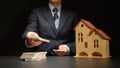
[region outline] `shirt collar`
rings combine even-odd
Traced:
[[[49,3],[48,5],[51,11],[54,9],[52,8],[55,8],[52,4]],[[56,7],[58,10],[59,13],[61,10],[61,5],[57,7]]]

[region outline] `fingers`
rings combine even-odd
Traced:
[[[38,34],[34,32],[28,32],[26,36],[28,38],[34,37],[38,37]]]
[[[67,50],[65,46],[67,45],[60,45],[59,48],[59,50],[63,50],[63,51],[67,52]]]
[[[26,36],[26,39],[29,45],[36,46],[40,45],[41,43],[42,45],[42,41],[41,41],[37,39],[31,37],[38,37],[38,34],[34,32],[28,32]]]
[[[58,51],[59,52],[55,52],[57,56],[66,56],[68,54],[66,52],[62,52]]]
[[[68,52],[66,48],[66,45],[60,45],[58,48],[58,50],[54,50],[54,52],[55,52],[57,56],[65,56],[69,53]]]
[[[28,44],[33,46],[37,46],[41,44],[42,44],[42,42],[37,40],[31,39],[27,39]]]

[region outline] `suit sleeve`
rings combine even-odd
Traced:
[[[79,20],[78,14],[75,14],[74,20],[73,23],[73,32],[71,38],[71,39],[74,41],[66,44],[68,46],[70,51],[70,55],[71,55],[75,56],[76,50],[75,38],[76,40],[75,35],[75,33],[74,28],[78,22]]]
[[[29,32],[30,31],[38,33],[37,32],[37,16],[34,11],[32,11],[28,19],[27,25],[24,32],[22,36],[22,39],[24,39],[28,31]]]

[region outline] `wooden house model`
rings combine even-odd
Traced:
[[[76,25],[74,29],[76,34],[76,53],[75,57],[79,57],[92,58],[106,58],[110,57],[109,44],[109,43],[111,39],[108,35],[101,30],[96,28],[92,23],[86,20],[82,19],[80,19],[80,20],[77,25]]]

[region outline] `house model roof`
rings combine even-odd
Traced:
[[[84,19],[80,19],[80,20],[76,26],[74,27],[74,31],[75,29],[78,25],[79,24],[81,23],[79,22],[83,22],[87,27],[91,29],[90,33],[88,34],[90,35],[95,31],[103,38],[108,40],[112,40],[111,39],[106,33],[101,30],[96,28],[92,23]]]

